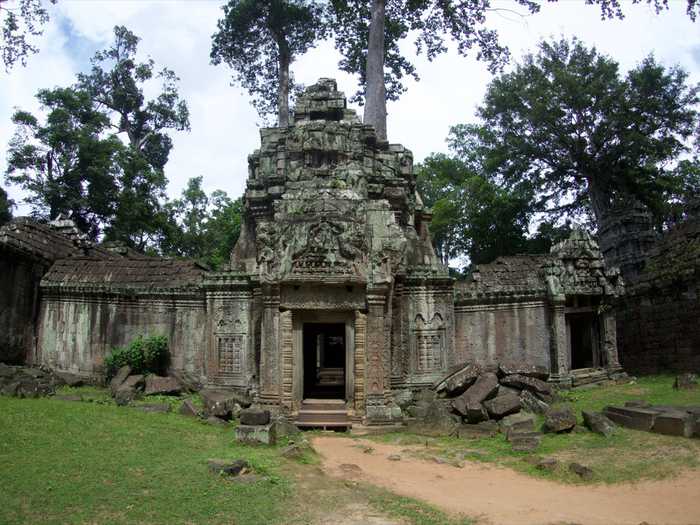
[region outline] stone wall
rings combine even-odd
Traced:
[[[39,262],[0,250],[0,362],[11,364],[23,364],[26,356],[32,351],[35,318],[38,311],[39,291],[39,282],[47,267]]]
[[[188,371],[198,377],[205,376],[205,354],[207,319],[204,297],[171,296],[157,297],[108,297],[100,294],[64,295],[48,293],[43,297],[39,314],[36,362],[60,369],[88,376],[101,376],[104,359],[113,347],[124,346],[138,335],[164,335],[168,338],[172,369]]]
[[[458,362],[474,361],[484,365],[493,365],[504,363],[541,366],[551,370],[550,343],[550,324],[548,316],[548,305],[544,300],[536,301],[508,302],[493,304],[463,304],[455,306],[455,351]]]
[[[643,267],[638,278],[627,283],[626,295],[617,310],[618,330],[621,363],[627,370],[637,373],[654,373],[664,371],[700,371],[700,303],[697,298],[700,288],[700,219],[696,216],[667,233],[648,253]]]

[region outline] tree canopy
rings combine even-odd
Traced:
[[[642,202],[660,214],[671,193],[679,191],[678,168],[675,163],[690,149],[688,142],[698,130],[698,88],[687,84],[687,74],[679,68],[666,69],[651,56],[623,76],[616,61],[574,39],[540,43],[537,54],[528,54],[513,72],[500,75],[489,84],[484,102],[477,112],[482,124],[457,126],[452,129],[450,144],[458,153],[466,144],[469,151],[475,144],[484,157],[486,170],[506,189],[527,187],[537,199],[536,209],[558,214],[580,214],[590,210],[599,225],[610,208],[632,198]],[[692,169],[684,174],[692,177]]]
[[[12,219],[12,213],[13,201],[9,199],[9,198],[4,188],[0,187],[0,226],[8,222]]]
[[[7,73],[19,61],[22,65],[26,65],[27,56],[38,52],[38,48],[31,42],[32,38],[40,36],[43,32],[43,27],[49,20],[48,4],[55,4],[58,0],[0,0],[0,17],[2,17],[2,43],[0,43],[0,53]]]
[[[341,70],[358,75],[360,88],[354,99],[365,102],[364,123],[374,126],[380,139],[386,140],[386,101],[397,99],[405,89],[402,79],[407,76],[418,79],[417,71],[400,47],[400,42],[410,36],[415,37],[414,43],[417,53],[424,52],[430,60],[447,49],[445,41],[448,37],[455,42],[459,53],[465,55],[477,48],[477,59],[486,61],[491,72],[499,71],[509,59],[509,50],[499,43],[497,32],[486,25],[487,13],[500,10],[487,0],[477,2],[470,0],[330,0],[334,21],[333,26],[336,45],[343,58],[340,63]],[[621,0],[586,0],[588,4],[598,4],[602,18],[624,18]],[[515,0],[529,13],[538,12],[543,2],[539,0]],[[668,0],[633,0],[633,3],[647,3],[658,12],[668,8]],[[687,0],[687,14],[694,21],[700,12],[700,1]],[[558,0],[549,0],[549,4]]]
[[[240,233],[242,205],[242,199],[231,200],[224,191],[216,190],[208,196],[202,187],[203,177],[199,176],[189,180],[180,198],[166,204],[171,227],[162,244],[163,253],[171,255],[194,258],[214,268],[218,268],[227,262]]]
[[[294,92],[296,87],[290,65],[296,57],[304,53],[327,34],[323,8],[317,2],[305,0],[231,0],[223,6],[224,15],[217,23],[218,30],[212,37],[211,59],[213,64],[226,63],[233,71],[233,79],[247,90],[253,98],[253,104],[262,118],[276,113],[278,126],[283,127],[288,126],[289,114],[289,94]]]
[[[30,194],[27,199],[36,215],[51,218],[62,212],[70,212],[79,227],[93,239],[105,235],[107,239],[123,241],[140,250],[159,245],[167,220],[163,205],[167,180],[163,171],[173,144],[168,132],[189,129],[189,118],[186,103],[180,99],[177,88],[178,78],[168,68],[155,73],[153,60],[139,62],[135,59],[139,39],[125,27],[116,26],[113,47],[96,53],[89,73],[80,74],[74,87],[40,91],[37,96],[47,113],[45,122],[25,111],[17,111],[12,119],[18,127],[10,145],[7,180],[23,187]],[[161,80],[161,88],[155,98],[147,99],[143,91],[149,80]]]

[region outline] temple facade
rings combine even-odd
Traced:
[[[352,421],[381,424],[402,419],[395,396],[429,387],[454,367],[468,361],[489,365],[536,366],[549,372],[550,380],[567,385],[610,377],[619,371],[613,306],[623,290],[618,271],[606,269],[595,241],[580,231],[545,255],[506,257],[478,268],[467,281],[454,282],[433,251],[429,230],[431,216],[417,193],[411,152],[401,146],[378,141],[373,128],[362,124],[332,80],[322,79],[299,98],[290,127],[261,129],[261,147],[250,156],[241,234],[227,268],[215,273],[190,261],[146,257],[123,248],[88,244],[65,224],[43,225],[19,221],[0,228],[0,276],[22,275],[0,284],[3,290],[34,290],[21,316],[7,293],[0,300],[0,323],[7,326],[0,343],[27,361],[87,375],[100,375],[105,354],[139,334],[163,334],[169,337],[173,369],[210,387],[245,392],[260,404],[295,419],[308,399],[337,401]],[[58,235],[67,240],[59,254],[48,249],[47,238]]]

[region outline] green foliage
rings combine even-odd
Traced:
[[[24,66],[29,54],[34,54],[38,52],[38,48],[30,42],[30,37],[37,37],[43,34],[43,25],[49,21],[49,14],[46,7],[48,3],[55,4],[58,0],[10,0],[4,4],[0,1],[0,16],[2,16],[2,41],[0,45],[0,53],[7,73],[18,60]]]
[[[180,198],[168,203],[166,209],[169,219],[169,227],[161,245],[164,254],[194,258],[214,268],[218,268],[228,261],[230,253],[237,240],[240,233],[242,206],[242,199],[231,200],[225,192],[216,189],[209,197],[202,187],[203,177],[190,178]]]
[[[489,263],[497,257],[522,253],[547,253],[553,240],[559,240],[570,231],[567,226],[562,228],[548,223],[542,223],[536,235],[528,236],[528,230],[534,214],[532,195],[523,187],[507,190],[483,175],[484,169],[472,150],[463,150],[459,153],[462,158],[450,157],[443,154],[433,154],[416,167],[417,188],[426,205],[432,208],[433,216],[430,229],[437,254],[446,266],[452,259],[465,258],[472,264]]]
[[[49,219],[54,218],[60,213],[70,215],[78,227],[92,239],[97,239],[103,226],[115,213],[114,202],[119,192],[117,158],[123,148],[118,138],[108,132],[109,121],[105,115],[95,107],[94,102],[86,92],[75,88],[57,88],[50,90],[40,90],[36,97],[48,114],[43,122],[28,112],[17,110],[12,118],[17,130],[10,142],[6,175],[8,181],[18,185],[29,194],[25,201],[30,204],[35,216]]]
[[[14,204],[12,200],[8,198],[6,191],[0,186],[0,226],[8,222],[12,219],[12,208]]]
[[[37,96],[47,115],[45,122],[25,111],[17,111],[12,119],[18,128],[10,144],[6,176],[8,181],[20,185],[28,194],[26,201],[32,205],[33,215],[51,219],[60,213],[70,214],[79,228],[91,238],[122,241],[139,250],[157,247],[168,221],[163,206],[167,181],[163,170],[173,145],[168,131],[189,130],[189,118],[186,103],[180,100],[177,88],[178,77],[166,68],[156,73],[152,59],[139,64],[135,58],[139,38],[122,26],[116,26],[113,47],[95,54],[90,72],[78,75],[77,83],[71,87],[40,91]],[[157,95],[149,101],[143,92],[151,81],[159,81],[161,85]]]
[[[0,495],[0,522],[4,524],[37,524],[92,523],[168,525],[178,523],[257,525],[263,523],[286,523],[286,516],[292,503],[292,485],[281,473],[282,460],[276,448],[246,446],[236,443],[231,437],[231,430],[211,426],[176,414],[150,414],[111,405],[59,401],[54,399],[19,400],[0,396],[0,441],[7,468],[3,468],[4,485]],[[208,473],[207,461],[211,458],[246,459],[264,479],[254,483],[234,483]]]
[[[687,84],[687,73],[678,68],[665,69],[650,56],[623,77],[619,72],[619,64],[611,58],[587,48],[579,40],[541,42],[537,54],[527,54],[512,72],[500,75],[489,84],[483,105],[479,108],[480,126],[456,126],[451,131],[450,145],[457,152],[475,147],[485,159],[484,166],[491,177],[507,190],[524,189],[537,197],[534,209],[555,215],[579,218],[590,211],[598,223],[610,208],[633,199],[641,201],[660,217],[671,194],[679,188],[678,177],[671,167],[677,159],[689,150],[687,141],[695,133],[698,123],[698,88]]]
[[[110,354],[106,356],[104,361],[105,369],[108,378],[113,377],[120,368],[127,365],[131,367],[133,374],[149,373],[162,374],[166,371],[169,361],[168,342],[166,336],[154,336],[144,337],[139,335],[125,347],[119,347],[113,348]]]
[[[226,63],[233,71],[233,79],[250,93],[255,108],[263,118],[276,113],[279,108],[279,96],[286,97],[298,88],[288,67],[295,57],[301,55],[326,36],[326,25],[322,9],[318,2],[305,0],[230,0],[223,6],[224,16],[217,23],[218,30],[212,37],[211,59],[213,64]]]

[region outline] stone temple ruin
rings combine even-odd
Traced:
[[[138,334],[165,334],[169,339],[172,370],[214,388],[247,393],[258,403],[301,424],[313,424],[319,417],[319,405],[342,415],[342,421],[380,424],[402,419],[395,398],[434,384],[460,363],[538,367],[553,382],[568,385],[606,379],[620,370],[617,354],[614,305],[623,290],[618,271],[605,269],[599,248],[587,234],[577,232],[546,255],[505,257],[478,268],[466,282],[454,282],[433,252],[428,226],[432,217],[417,194],[411,152],[402,146],[378,141],[374,129],[361,123],[331,79],[322,79],[299,98],[290,127],[261,129],[261,147],[250,157],[242,231],[227,268],[214,273],[192,261],[147,257],[122,247],[87,243],[66,219],[47,224],[18,219],[0,230],[0,360],[23,361],[88,376],[100,376],[105,355]]]

